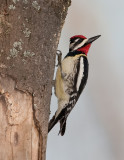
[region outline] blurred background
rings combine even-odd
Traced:
[[[89,75],[88,82],[76,106],[71,113],[68,118],[67,123],[66,134],[62,137],[58,135],[59,129],[59,125],[58,123],[48,135],[47,154],[47,160],[124,160],[124,17],[123,19],[124,11],[124,0],[92,0],[72,0],[72,4],[69,8],[68,13],[62,32],[60,42],[58,47],[63,53],[63,57],[67,54],[69,46],[69,38],[74,35],[82,34],[88,38],[101,34],[102,35],[98,40],[93,43],[91,47],[88,55],[89,65]],[[56,111],[57,105],[57,100],[54,94],[54,89],[53,93],[51,105],[51,118]]]

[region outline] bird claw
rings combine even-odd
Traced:
[[[57,53],[58,65],[57,63],[56,67],[61,66],[62,53],[60,50],[57,50],[56,55]]]
[[[55,80],[52,81],[52,86],[55,87]]]

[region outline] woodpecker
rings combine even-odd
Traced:
[[[88,70],[89,66],[87,56],[89,49],[93,41],[94,41],[100,37],[102,35],[100,35],[90,38],[89,39],[82,35],[78,35],[71,37],[70,40],[69,52],[62,61],[57,70],[55,82],[55,92],[56,96],[58,99],[58,108],[55,114],[51,120],[50,120],[48,128],[48,132],[50,132],[50,131],[59,120],[60,124],[60,129],[59,133],[63,136],[65,132],[66,126],[66,122],[67,118],[71,111],[74,107],[80,96],[87,82],[88,76]]]

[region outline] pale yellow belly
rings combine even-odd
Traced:
[[[66,92],[65,94],[65,89],[66,85],[65,87],[63,81],[62,76],[60,71],[60,67],[59,66],[56,74],[55,87],[55,93],[58,99],[64,99],[62,100],[68,99],[68,96]]]

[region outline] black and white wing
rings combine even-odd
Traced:
[[[67,75],[68,76],[64,77],[64,80],[67,81],[68,85],[66,92],[70,95],[69,99],[69,103],[65,104],[65,105],[61,111],[56,118],[56,116],[55,116],[50,120],[49,125],[49,130],[48,128],[49,132],[57,122],[60,121],[60,131],[59,133],[63,136],[65,132],[66,126],[66,121],[68,116],[75,105],[78,99],[86,84],[88,76],[88,61],[86,57],[82,56],[80,56],[76,63],[74,69],[74,73],[72,77],[72,73]]]
[[[71,93],[69,93],[70,95],[69,103],[65,108],[66,112],[67,110],[67,115],[69,114],[75,105],[78,100],[78,99],[80,96],[87,82],[88,74],[88,61],[86,57],[82,56],[80,56],[78,61],[77,64],[76,68],[77,70],[75,75],[74,76],[74,80],[73,89]]]

